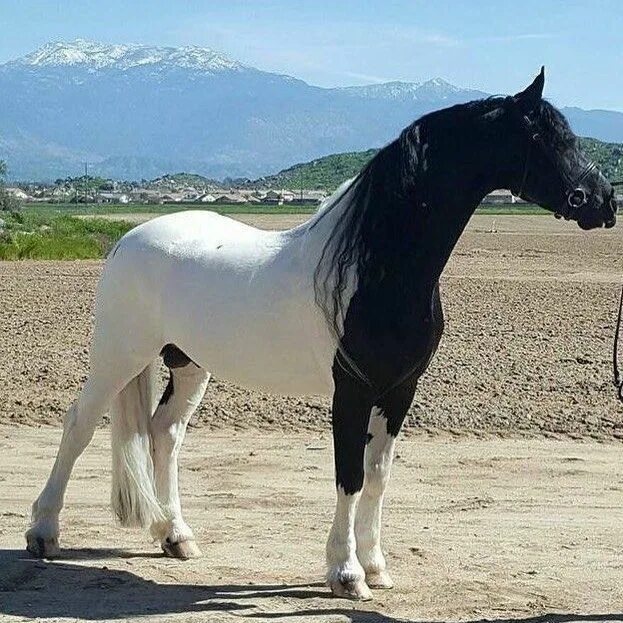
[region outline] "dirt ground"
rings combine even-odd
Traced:
[[[332,598],[322,583],[324,543],[330,523],[334,496],[329,436],[309,434],[193,431],[183,449],[181,475],[183,504],[205,556],[187,563],[164,558],[144,533],[115,527],[108,508],[109,466],[108,434],[101,430],[75,469],[62,520],[62,557],[53,562],[31,560],[22,549],[28,509],[50,467],[60,436],[60,429],[1,426],[0,437],[0,620],[17,621],[32,618],[48,620],[120,620],[205,622],[250,621],[382,623],[448,621],[533,623],[595,621],[623,621],[623,468],[620,445],[562,440],[413,438],[401,440],[386,505],[384,542],[396,586],[393,591],[375,591],[375,601],[359,604]]]
[[[316,397],[288,398],[255,393],[215,379],[190,432],[181,457],[182,502],[205,556],[189,563],[165,559],[144,533],[116,528],[108,508],[109,468],[108,430],[101,430],[75,469],[62,519],[64,556],[53,562],[31,561],[22,549],[29,508],[49,472],[60,437],[60,420],[85,376],[94,287],[101,269],[101,262],[0,262],[0,620],[98,620],[189,621],[380,622],[561,623],[623,621],[623,447],[623,413],[611,384],[611,347],[620,285],[623,281],[623,229],[586,233],[548,217],[477,216],[460,241],[442,281],[447,327],[440,350],[422,381],[400,443],[385,515],[385,548],[396,585],[393,591],[376,591],[373,603],[357,604],[331,598],[322,583],[324,546],[332,515],[334,494],[327,400]],[[263,227],[285,226],[286,221],[267,216],[249,218]],[[288,227],[301,219],[288,216]]]

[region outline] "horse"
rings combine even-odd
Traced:
[[[503,188],[587,229],[615,226],[617,206],[611,184],[578,148],[578,141],[562,114],[543,98],[544,67],[530,85],[516,95],[491,97],[429,113],[408,126],[396,139],[380,150],[354,179],[338,189],[306,223],[286,231],[262,231],[209,211],[189,211],[159,217],[129,231],[109,253],[97,290],[89,375],[78,397],[66,414],[60,448],[47,483],[32,508],[32,523],[26,534],[28,552],[49,559],[59,554],[59,515],[72,468],[105,413],[111,414],[113,465],[111,505],[122,525],[148,527],[167,555],[182,559],[201,555],[192,532],[182,516],[178,485],[178,456],[189,419],[204,396],[211,373],[242,386],[286,394],[320,394],[331,396],[337,505],[326,548],[328,585],[335,596],[363,600],[372,598],[371,588],[392,588],[380,542],[382,503],[390,473],[395,442],[420,378],[438,347],[444,327],[438,280],[456,243],[476,207],[491,190]],[[156,397],[154,376],[162,358],[170,376],[163,394]]]

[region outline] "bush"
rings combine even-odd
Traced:
[[[6,175],[7,170],[6,163],[0,160],[0,212],[10,212],[8,213],[17,212],[20,208],[20,204],[18,200],[7,192],[4,185],[4,178]]]
[[[11,195],[0,185],[0,212],[4,212],[15,213],[21,209],[21,205],[15,197]]]

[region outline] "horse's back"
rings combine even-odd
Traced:
[[[133,229],[122,239],[121,244],[133,244],[142,248],[158,249],[172,255],[179,253],[187,255],[190,251],[194,255],[205,253],[211,255],[213,251],[220,251],[226,243],[247,244],[260,241],[271,236],[272,232],[266,232],[211,211],[192,210],[174,213],[155,218]]]

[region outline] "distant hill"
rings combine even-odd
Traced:
[[[115,179],[151,179],[173,171],[186,171],[212,178],[254,178],[299,162],[317,160],[326,155],[378,147],[392,139],[407,125],[427,112],[485,96],[482,91],[456,86],[438,77],[418,83],[394,82],[359,87],[319,88],[292,77],[261,71],[209,49],[192,46],[179,48],[139,45],[113,45],[79,40],[50,43],[23,57],[0,65],[0,160],[7,160],[10,180],[51,180],[81,175],[86,161],[92,174]],[[563,109],[576,133],[609,141],[623,141],[623,112]],[[309,183],[330,183],[324,179],[310,178]]]
[[[285,188],[293,190],[301,189],[310,190],[333,190],[346,180],[356,175],[377,152],[376,148],[359,152],[349,152],[327,156],[304,163],[297,164],[281,171],[276,174],[257,179],[250,184],[259,188]]]
[[[254,187],[263,188],[280,188],[333,191],[344,181],[355,176],[379,150],[373,149],[364,151],[335,154],[292,166],[273,175],[257,179],[250,184]],[[581,147],[598,165],[606,177],[611,180],[618,180],[623,178],[623,143],[607,143],[591,138],[580,138]]]
[[[623,179],[623,144],[603,142],[593,138],[580,138],[580,144],[582,148],[590,158],[596,162],[605,176],[612,181]]]
[[[168,174],[157,178],[147,182],[145,187],[156,189],[177,189],[185,187],[192,187],[196,189],[200,189],[209,190],[222,188],[222,184],[217,181],[198,174],[187,173]]]

